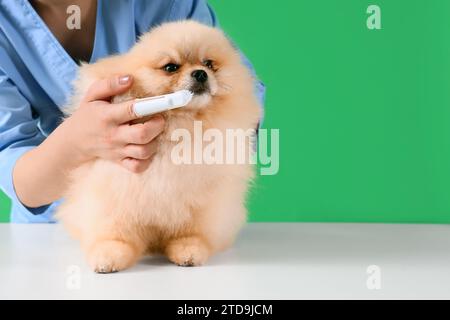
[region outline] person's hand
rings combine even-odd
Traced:
[[[76,111],[50,134],[42,143],[26,152],[17,160],[13,170],[13,178],[14,188],[21,203],[31,208],[37,208],[51,203],[62,197],[70,181],[69,172],[87,161],[98,158],[114,161],[131,171],[136,173],[144,171],[149,165],[152,157],[156,150],[156,143],[154,139],[160,134],[164,127],[164,119],[160,116],[156,116],[144,122],[147,118],[138,119],[140,123],[135,123],[137,118],[133,111],[133,101],[114,104],[109,103],[111,97],[126,92],[130,87],[133,80],[129,77],[116,77],[106,80],[98,81],[92,85]]]
[[[67,140],[73,148],[74,158],[81,162],[99,158],[110,160],[118,163],[129,170],[136,173],[144,171],[149,165],[156,150],[155,138],[160,134],[164,127],[164,120],[162,116],[158,115],[145,122],[132,124],[131,121],[138,119],[133,111],[133,100],[115,104],[109,102],[111,97],[125,92],[131,85],[133,80],[130,75],[97,81],[90,87],[77,110],[63,124]]]

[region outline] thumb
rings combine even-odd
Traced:
[[[133,81],[132,75],[123,75],[121,76],[116,76],[109,78],[104,79],[94,82],[88,90],[85,96],[84,100],[88,102],[99,100],[110,100],[111,97],[122,93],[129,89]]]

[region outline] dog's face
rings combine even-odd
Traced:
[[[162,25],[143,37],[138,44],[130,53],[130,58],[139,64],[135,75],[137,79],[136,83],[142,96],[149,96],[165,94],[184,89],[194,92],[194,98],[188,107],[197,109],[205,107],[215,100],[232,93],[233,85],[237,84],[238,79],[244,77],[239,55],[222,32],[214,28],[208,27],[192,21],[185,21]]]

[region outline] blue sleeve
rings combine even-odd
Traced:
[[[174,0],[169,16],[169,21],[174,21],[186,19],[192,19],[210,26],[220,27],[215,14],[212,9],[205,0]],[[255,79],[255,92],[259,100],[261,107],[263,108],[265,100],[265,95],[266,89],[264,84],[259,79],[256,74],[254,67],[244,54],[240,50],[243,63],[248,67]],[[261,126],[262,120],[261,118],[260,124]]]
[[[12,205],[17,208],[26,216],[44,215],[50,206],[44,206],[37,208],[29,208],[23,205],[18,198],[14,189],[12,175],[13,169],[16,162],[23,154],[41,143],[45,138],[38,128],[38,120],[33,118],[32,110],[27,100],[24,98],[16,87],[0,69],[0,169],[0,189],[12,200]]]

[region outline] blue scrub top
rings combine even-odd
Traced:
[[[39,208],[28,208],[19,201],[13,187],[12,170],[17,160],[25,152],[38,145],[60,124],[62,115],[61,109],[72,92],[71,84],[77,73],[78,66],[57,40],[27,0],[0,0],[0,187],[12,200],[11,222],[52,222],[55,209],[62,200]],[[90,62],[94,62],[100,58],[114,54],[126,52],[133,46],[139,36],[154,26],[164,22],[186,19],[194,19],[208,25],[216,26],[217,22],[214,13],[204,0],[98,0],[94,46]],[[263,100],[264,86],[258,80],[255,84],[258,96]],[[243,57],[245,63],[253,70],[250,63]]]

